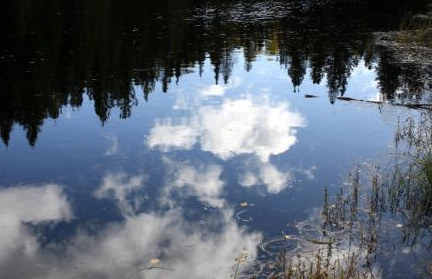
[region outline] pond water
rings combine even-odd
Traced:
[[[261,245],[285,235],[298,235],[297,224],[309,218],[322,205],[325,186],[334,195],[355,167],[379,161],[392,151],[399,121],[420,112],[397,104],[418,102],[426,97],[430,88],[421,80],[422,69],[394,64],[393,54],[374,43],[374,32],[396,31],[406,16],[427,10],[427,1],[395,1],[390,7],[386,1],[240,1],[118,1],[114,0],[46,1],[2,1],[0,11],[0,128],[3,144],[0,148],[0,278],[232,278],[237,258],[243,252],[252,266],[240,278],[257,272],[262,277],[268,276],[261,262],[275,255]],[[406,274],[394,271],[396,262],[383,264],[383,278],[407,278]],[[409,271],[415,258],[400,266]]]

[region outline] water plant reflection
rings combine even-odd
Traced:
[[[315,212],[310,219],[297,224],[298,234],[294,239],[299,239],[300,243],[309,242],[306,246],[297,245],[296,249],[286,249],[281,247],[277,250],[282,258],[274,259],[278,270],[272,273],[272,278],[375,278],[379,277],[404,278],[416,276],[420,278],[430,276],[430,244],[432,240],[431,227],[431,170],[432,155],[431,116],[423,112],[420,116],[414,116],[401,123],[395,138],[396,147],[389,168],[366,165],[359,167],[351,174],[347,184],[350,188],[348,193],[344,193],[343,187],[333,198],[329,197],[328,190],[324,190],[324,204],[321,213]],[[395,266],[407,268],[401,270]]]

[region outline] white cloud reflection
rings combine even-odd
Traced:
[[[128,278],[138,270],[149,266],[151,258],[157,258],[161,261],[159,265],[167,269],[158,269],[146,270],[131,277],[136,278],[230,278],[231,268],[235,263],[234,259],[244,248],[248,251],[250,257],[256,257],[256,245],[262,240],[258,234],[248,233],[239,228],[228,214],[223,216],[220,221],[213,220],[212,222],[223,224],[219,233],[210,232],[206,227],[185,221],[178,211],[171,211],[161,215],[155,214],[139,214],[133,217],[128,217],[123,223],[114,225],[108,228],[96,237],[91,235],[80,235],[68,251],[67,261],[62,264],[62,274],[78,274],[80,278],[92,278],[88,275],[95,275],[99,278]],[[79,266],[78,271],[72,270],[66,262]],[[48,278],[59,278],[57,274]]]
[[[31,233],[31,232],[26,224],[39,224],[54,221],[68,220],[72,218],[72,213],[69,204],[62,191],[60,186],[53,184],[49,184],[42,186],[36,186],[26,187],[22,186],[4,189],[0,190],[0,270],[4,269],[1,263],[8,260],[8,255],[13,255],[16,250],[20,250],[21,258],[36,256],[39,246],[37,240],[37,236]],[[0,273],[0,277],[4,278]]]
[[[228,87],[223,85],[217,84],[213,84],[204,87],[199,90],[199,93],[203,96],[223,96],[225,95],[225,91],[229,88]]]
[[[196,128],[186,124],[181,124],[173,125],[171,119],[167,119],[166,121],[156,123],[155,126],[151,129],[150,134],[146,142],[149,147],[156,147],[166,152],[175,149],[191,149],[195,143],[198,136]]]
[[[221,197],[223,190],[224,183],[221,179],[222,167],[214,164],[201,164],[197,166],[194,166],[187,162],[174,162],[165,158],[165,164],[169,167],[169,172],[166,184],[165,192],[169,195],[171,192],[181,190],[182,193],[187,196],[195,196],[202,202],[214,207],[221,207],[224,205],[224,201]]]
[[[117,154],[119,150],[119,145],[117,136],[113,135],[107,137],[108,145],[107,149],[105,152],[105,156],[111,156]]]
[[[128,176],[123,173],[118,173],[116,174],[109,174],[104,177],[101,185],[94,193],[95,197],[102,199],[114,199],[120,207],[125,214],[133,214],[134,209],[138,207],[140,203],[140,201],[137,197],[133,197],[133,203],[130,202],[133,193],[140,189],[144,187],[143,182],[144,184],[145,177],[142,175],[132,176]]]
[[[237,225],[231,209],[225,208],[211,214],[199,222],[185,220],[182,208],[176,208],[163,212],[122,212],[124,219],[107,225],[91,232],[81,227],[71,238],[61,243],[42,245],[36,231],[27,230],[24,223],[31,223],[41,225],[49,221],[69,220],[72,215],[70,205],[58,185],[48,185],[43,187],[18,187],[0,191],[0,208],[2,212],[0,219],[0,277],[12,279],[25,278],[44,278],[48,279],[69,278],[165,278],[169,279],[173,278],[230,278],[235,264],[235,258],[243,251],[247,251],[249,260],[257,257],[257,246],[261,241],[261,234],[248,232]],[[94,194],[99,198],[113,198],[123,205],[134,202],[128,193],[142,186],[142,177],[113,174],[105,177],[100,187]],[[178,180],[184,179],[191,185],[199,182],[208,183],[206,176],[218,178],[220,171],[217,167],[204,168],[202,173],[186,166],[178,169]],[[164,268],[144,269],[151,266],[150,260],[156,258],[161,260],[155,266]],[[206,192],[209,197],[216,193],[218,189],[214,192]],[[178,186],[182,187],[182,182],[178,182]]]
[[[241,99],[231,100],[226,100],[220,105],[203,106],[192,112],[191,117],[180,123],[174,123],[170,118],[157,122],[150,132],[144,143],[151,148],[156,148],[166,151],[174,149],[181,149],[188,150],[198,143],[203,151],[208,151],[225,160],[241,154],[255,154],[263,162],[268,162],[270,156],[285,153],[296,141],[296,128],[306,126],[306,121],[299,113],[291,111],[287,103],[280,103],[273,105],[266,102],[254,103],[251,97],[246,97]]]
[[[276,194],[280,192],[289,186],[291,181],[291,175],[288,171],[283,172],[278,170],[275,166],[269,163],[262,163],[258,162],[253,166],[247,169],[240,174],[238,180],[240,185],[246,187],[250,187],[259,185],[263,185],[267,187],[267,192],[272,194]]]

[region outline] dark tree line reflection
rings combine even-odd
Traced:
[[[345,93],[348,79],[353,68],[363,59],[370,68],[376,64],[382,95],[391,100],[400,87],[408,87],[407,91],[417,92],[421,90],[411,77],[420,74],[415,70],[398,67],[392,64],[392,56],[375,48],[371,32],[397,29],[401,20],[408,14],[425,9],[426,1],[392,1],[352,0],[299,1],[281,2],[234,1],[222,0],[204,3],[197,0],[167,1],[132,1],[100,0],[85,1],[71,0],[57,1],[47,0],[33,1],[29,0],[19,1],[5,0],[0,5],[0,130],[2,139],[7,146],[13,125],[18,124],[25,129],[29,143],[34,146],[41,126],[46,118],[57,118],[65,105],[82,106],[84,93],[94,102],[94,109],[102,123],[107,120],[113,107],[119,107],[121,119],[131,115],[131,107],[141,99],[147,100],[159,82],[166,93],[170,85],[198,64],[203,72],[204,61],[209,58],[213,67],[215,83],[228,82],[234,64],[233,51],[241,47],[246,59],[245,70],[250,70],[257,55],[265,53],[278,56],[294,86],[299,87],[305,77],[306,71],[310,67],[313,82],[318,83],[326,77],[330,101],[334,102],[336,97]],[[144,96],[135,96],[134,86],[143,87]]]

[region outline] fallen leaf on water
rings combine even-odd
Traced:
[[[160,261],[160,260],[156,258],[152,259],[151,258],[150,263],[151,265],[155,265],[161,262]]]

